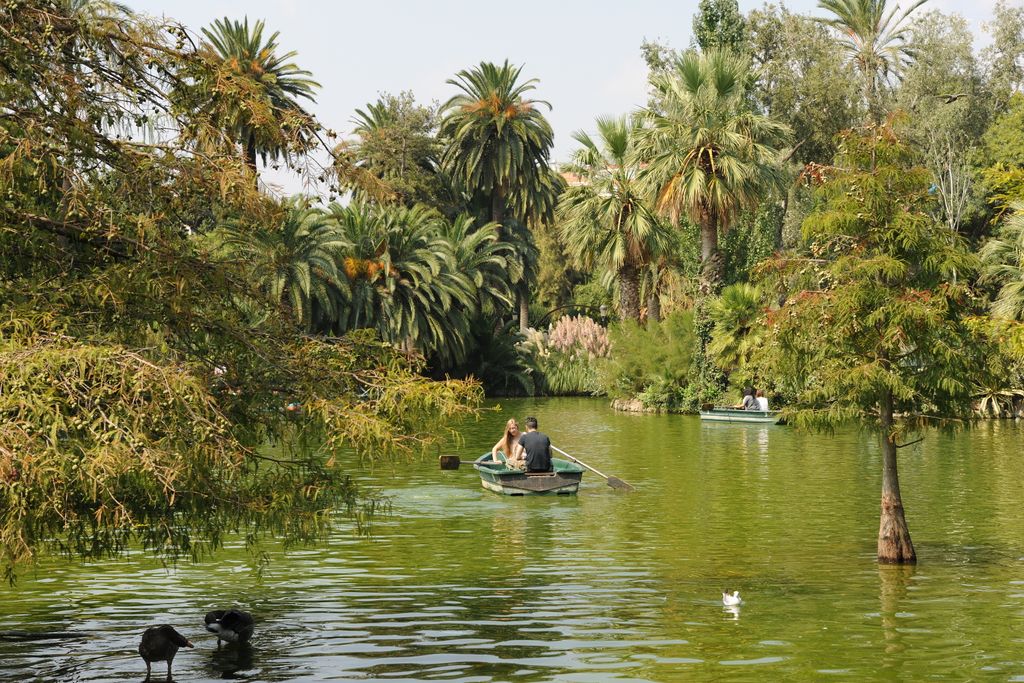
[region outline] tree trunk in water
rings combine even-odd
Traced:
[[[639,321],[640,313],[639,274],[634,266],[626,264],[619,269],[620,301],[620,319]]]
[[[653,322],[660,322],[661,318],[660,309],[660,294],[655,290],[651,292],[648,298],[647,313],[647,320]]]
[[[529,326],[529,297],[528,290],[520,289],[518,294],[519,302],[519,327],[521,332],[525,332]]]
[[[900,489],[897,466],[897,447],[892,433],[893,415],[893,399],[891,393],[886,393],[880,402],[880,416],[882,435],[883,470],[880,523],[877,546],[878,561],[883,563],[898,564],[916,564],[916,556],[905,518]]]

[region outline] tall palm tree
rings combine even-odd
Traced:
[[[240,263],[271,301],[282,306],[295,321],[308,329],[322,327],[338,317],[349,298],[348,284],[338,268],[339,261],[351,246],[344,234],[328,214],[319,209],[309,207],[307,200],[300,196],[285,201],[282,222],[278,225],[255,228],[233,224],[220,228],[211,237],[219,252]]]
[[[214,124],[235,144],[240,145],[245,164],[257,175],[257,155],[264,160],[288,157],[289,149],[295,143],[306,144],[313,128],[312,117],[299,103],[299,98],[315,101],[315,90],[320,85],[310,78],[311,74],[290,61],[298,52],[292,51],[281,55],[277,54],[279,32],[274,32],[267,40],[263,39],[264,23],[261,19],[250,29],[247,17],[242,23],[225,18],[215,21],[211,27],[201,29],[205,39],[199,51],[217,70],[213,83],[206,85],[209,95],[205,107]]]
[[[741,210],[752,208],[769,193],[783,185],[783,175],[778,164],[779,151],[789,138],[789,129],[783,124],[751,111],[744,96],[749,70],[748,60],[730,51],[714,48],[703,53],[689,52],[677,58],[672,67],[652,79],[661,105],[659,110],[646,111],[647,124],[638,131],[638,156],[645,163],[644,176],[657,193],[656,208],[676,221],[685,214],[699,226],[701,238],[701,293],[706,297],[715,294],[723,281],[724,262],[719,247],[719,235],[729,228]]]
[[[580,182],[565,191],[558,206],[559,230],[569,252],[582,267],[590,269],[596,265],[614,272],[619,283],[621,318],[640,320],[640,281],[642,272],[668,240],[668,232],[653,212],[653,194],[639,181],[640,167],[635,158],[634,149],[639,122],[625,117],[609,118],[597,118],[598,140],[581,130],[572,136],[581,145],[565,170],[579,177]]]
[[[834,17],[818,19],[823,23],[836,29],[839,34],[838,43],[855,64],[863,79],[863,94],[870,118],[877,123],[881,121],[882,111],[880,100],[881,92],[892,76],[898,75],[913,53],[908,44],[910,27],[906,22],[907,17],[928,0],[914,0],[906,10],[901,13],[898,3],[887,7],[887,0],[819,0],[819,7],[831,13]]]
[[[994,316],[1011,320],[1024,321],[1024,202],[1014,204],[1015,212],[1011,215],[993,238],[982,247],[980,255],[984,263],[983,280],[1000,285],[1000,289],[990,308]]]
[[[559,189],[549,169],[549,157],[554,132],[537,106],[542,104],[550,108],[549,103],[525,97],[535,87],[536,79],[519,82],[522,67],[512,67],[507,60],[500,66],[485,62],[470,70],[463,70],[447,82],[461,91],[446,102],[440,132],[447,143],[441,158],[442,167],[454,182],[462,186],[476,202],[483,205],[490,220],[502,226],[502,240],[511,241],[509,218],[523,222],[551,218]],[[528,290],[523,283],[519,290],[521,328],[527,324]]]

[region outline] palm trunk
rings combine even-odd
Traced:
[[[724,278],[724,263],[718,242],[718,229],[716,217],[713,213],[708,213],[700,224],[701,240],[701,273],[699,287],[702,297],[709,297],[717,294]]]
[[[259,180],[257,162],[257,152],[255,138],[250,136],[243,148],[243,159],[245,164],[251,171],[253,175],[253,181],[257,188]]]
[[[893,398],[891,392],[886,392],[879,404],[882,436],[883,476],[882,481],[881,514],[877,547],[878,561],[883,563],[898,564],[916,564],[916,556],[905,518],[900,489],[897,466],[897,447],[892,433],[893,417]]]
[[[518,293],[519,305],[519,328],[521,332],[525,332],[529,327],[529,292],[524,283],[524,287],[520,289]]]
[[[788,214],[791,190],[787,190],[781,204],[782,214],[774,233],[774,246],[776,251],[781,251],[783,247],[784,232]]]
[[[873,62],[865,66],[865,98],[868,111],[868,121],[876,126],[880,125],[883,119],[883,113],[879,99],[879,94],[875,74],[876,64]]]
[[[634,266],[625,263],[620,269],[618,275],[620,290],[620,307],[621,319],[639,321],[640,313],[639,274]]]
[[[504,225],[505,211],[505,189],[502,185],[498,185],[493,192],[491,199],[491,220],[499,225],[499,232],[501,239],[507,241],[507,236]]]
[[[708,353],[708,349],[714,324],[710,316],[711,299],[719,293],[724,276],[724,262],[718,244],[718,222],[716,213],[710,209],[705,212],[700,225],[701,235],[701,272],[699,286],[699,295],[694,307],[694,330],[698,345],[696,356],[694,360],[698,380],[697,393],[701,403],[714,399],[725,385],[725,377],[721,370],[715,366]]]
[[[660,296],[655,287],[652,290],[648,298],[647,307],[647,320],[653,322],[660,322],[661,318],[660,307]]]
[[[504,224],[506,207],[505,198],[505,187],[498,184],[493,193],[491,199],[491,220],[499,225],[499,236],[502,241],[510,242],[510,236]],[[529,293],[527,284],[524,279],[517,293],[519,313],[519,330],[524,333],[529,327]]]

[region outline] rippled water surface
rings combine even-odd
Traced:
[[[375,521],[371,538],[358,537],[344,524],[326,546],[285,552],[270,546],[271,563],[259,579],[239,541],[200,565],[167,570],[144,557],[88,564],[46,558],[13,587],[0,586],[0,630],[55,630],[80,632],[82,638],[0,643],[0,681],[142,681],[146,670],[135,649],[145,626],[171,622],[197,646],[180,652],[173,666],[177,682],[233,678],[264,681],[498,681],[985,680],[1024,681],[1024,430],[1010,422],[991,423],[952,438],[935,433],[900,453],[905,504],[920,563],[916,568],[879,567],[874,560],[880,481],[879,453],[874,436],[851,429],[831,436],[801,434],[785,426],[702,424],[694,417],[614,414],[598,399],[510,400],[465,431],[467,460],[490,448],[508,417],[536,414],[556,445],[639,488],[632,495],[613,490],[589,472],[577,497],[509,498],[483,491],[472,468],[442,473],[433,460],[353,469],[360,480],[392,497],[392,515]],[[254,612],[258,626],[250,649],[222,648],[203,630],[202,616],[208,609],[236,605]],[[738,589],[746,602],[732,611],[722,607],[720,594]]]

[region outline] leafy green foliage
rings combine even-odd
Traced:
[[[741,14],[736,0],[700,0],[698,10],[693,19],[692,26],[694,39],[698,47],[704,51],[714,48],[722,48],[742,52],[746,46],[746,22]]]
[[[1024,85],[1024,8],[1014,3],[1003,0],[997,0],[993,8],[993,19],[983,25],[991,35],[991,43],[984,49],[983,54],[989,76],[990,88],[995,97],[995,102],[997,111],[1008,100],[1013,93],[1019,93]]]
[[[633,398],[650,387],[658,388],[656,393],[666,397],[664,407],[683,407],[695,345],[692,317],[690,312],[674,312],[661,321],[643,326],[631,321],[622,321],[609,327],[612,354],[607,360],[598,364],[599,381],[603,392],[614,398]]]
[[[446,203],[444,178],[439,177],[439,159],[441,145],[436,136],[439,120],[437,105],[416,105],[412,93],[404,92],[398,95],[384,94],[376,102],[356,111],[355,128],[356,140],[343,142],[335,149],[336,165],[342,187],[351,190],[358,201],[394,201],[410,207],[419,203],[440,208]]]
[[[928,215],[928,171],[911,165],[911,153],[894,138],[889,128],[872,128],[845,136],[835,168],[829,170],[819,190],[820,205],[805,222],[805,233],[812,246],[813,259],[789,259],[776,264],[790,274],[794,286],[784,307],[768,316],[772,335],[761,365],[762,373],[783,378],[795,395],[797,423],[827,428],[853,417],[877,426],[886,400],[902,417],[885,437],[892,440],[906,429],[970,414],[971,379],[979,375],[978,347],[964,320],[974,302],[968,279],[976,269],[976,260],[958,239]]]
[[[1024,201],[1015,205],[1015,211],[1005,222],[996,235],[983,246],[979,254],[984,264],[982,281],[995,284],[999,289],[990,309],[994,317],[1024,322]]]
[[[1024,201],[1024,136],[1020,135],[1024,127],[1024,94],[1016,93],[1009,100],[1007,108],[995,118],[982,137],[981,142],[980,158],[982,183],[989,201],[995,208],[997,221],[1003,216],[1014,202]]]
[[[196,148],[193,135],[201,129],[216,137],[201,113],[193,121],[165,93],[186,93],[194,82],[217,83],[218,67],[189,49],[182,30],[133,15],[86,23],[69,14],[64,2],[29,0],[0,7],[0,224],[0,416],[0,562],[8,574],[48,543],[89,558],[115,553],[137,541],[169,560],[216,546],[228,531],[279,533],[296,542],[317,537],[326,530],[332,510],[353,500],[354,490],[333,456],[343,451],[389,456],[420,452],[446,435],[438,426],[472,412],[481,395],[472,382],[431,383],[395,348],[361,333],[333,339],[307,337],[281,307],[291,284],[277,288],[250,279],[253,263],[213,257],[190,233],[230,221],[233,226],[281,226],[295,245],[317,229],[303,210],[287,211],[259,194],[234,148]],[[185,134],[153,145],[132,140],[152,116]],[[288,273],[302,293],[328,262]],[[317,248],[288,250],[288,260],[319,259]],[[259,450],[268,442],[282,445],[280,458]],[[303,407],[298,417],[282,410],[294,401]]]
[[[852,64],[844,61],[827,29],[811,17],[794,13],[782,7],[767,4],[764,8],[752,11],[748,17],[751,53],[757,79],[750,93],[760,109],[792,129],[794,141],[791,159],[801,163],[829,161],[833,158],[839,133],[853,125],[860,115],[857,74]]]

